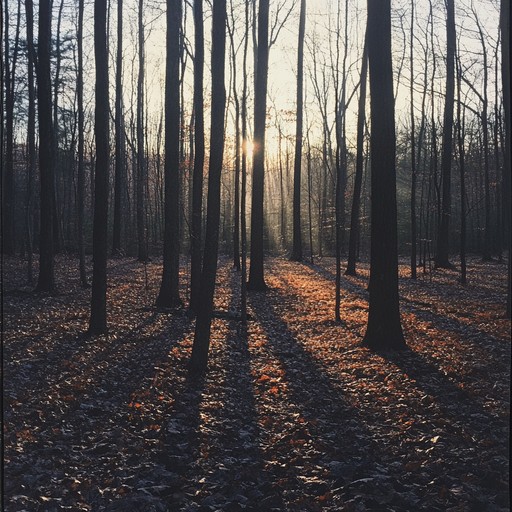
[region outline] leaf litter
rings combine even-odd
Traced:
[[[267,260],[267,293],[250,293],[248,303],[250,318],[246,334],[234,315],[217,315],[213,320],[209,371],[203,379],[189,380],[186,367],[193,343],[194,323],[182,308],[163,312],[153,308],[160,281],[161,262],[154,260],[145,267],[129,258],[109,261],[108,313],[110,326],[108,336],[86,337],[90,291],[79,288],[76,260],[60,255],[57,267],[58,295],[36,295],[24,284],[22,261],[6,257],[4,265],[4,457],[6,511],[236,511],[240,510],[349,511],[386,510],[464,511],[509,510],[508,449],[510,402],[510,322],[501,317],[506,292],[504,265],[470,259],[469,286],[458,285],[456,271],[439,271],[414,281],[408,278],[406,264],[400,267],[402,320],[409,350],[396,354],[375,354],[360,345],[366,323],[368,266],[361,264],[358,276],[342,278],[342,324],[334,322],[334,262],[326,257],[317,265],[297,264],[276,257]],[[214,309],[236,313],[240,303],[240,275],[221,259]],[[187,301],[187,268],[183,261],[182,296]]]

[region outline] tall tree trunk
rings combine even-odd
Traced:
[[[233,2],[231,0],[231,24],[228,24],[228,30],[230,42],[232,68],[232,80],[233,96],[235,107],[235,165],[234,188],[234,207],[233,218],[234,222],[233,233],[233,267],[237,270],[241,270],[240,253],[240,184],[241,162],[241,150],[240,101],[237,89],[237,70],[235,36],[235,22]]]
[[[264,202],[264,179],[265,145],[266,104],[268,71],[268,52],[269,0],[260,0],[258,16],[258,36],[257,61],[255,83],[253,157],[251,231],[251,256],[249,278],[247,286],[249,290],[262,291],[267,289],[264,277],[264,256],[263,252],[264,216],[263,206]]]
[[[156,301],[157,307],[173,307],[181,304],[179,293],[179,235],[180,211],[179,207],[180,189],[180,177],[179,173],[180,159],[180,36],[183,4],[183,0],[167,0],[167,29],[166,52],[165,119],[165,155],[164,172],[165,176],[164,233],[164,250],[162,279],[159,294]]]
[[[364,161],[364,157],[363,153],[364,147],[364,133],[366,117],[365,113],[368,63],[366,35],[363,53],[361,71],[360,91],[358,109],[357,136],[356,170],[355,172],[353,198],[351,214],[351,223],[347,267],[345,274],[356,276],[357,246],[360,234],[360,222],[359,217],[362,185]]]
[[[504,222],[504,230],[506,238],[506,246],[508,253],[508,284],[506,311],[506,315],[510,320],[512,311],[511,302],[511,284],[512,280],[511,271],[511,170],[511,101],[510,93],[511,89],[510,70],[510,48],[511,44],[510,27],[510,1],[506,0],[501,0],[500,24],[501,34],[502,70],[502,81],[505,127],[505,147],[503,173],[503,190],[504,194],[503,201],[505,215]]]
[[[467,281],[466,248],[466,194],[465,171],[464,122],[464,118],[461,112],[461,74],[460,63],[458,63],[457,70],[457,123],[456,123],[459,160],[460,188],[461,211],[460,214],[460,251],[461,273],[460,280],[461,284],[466,285]]]
[[[441,163],[442,197],[441,214],[438,227],[437,249],[435,259],[435,265],[439,268],[452,268],[453,266],[449,260],[449,252],[451,204],[451,172],[452,150],[453,124],[454,94],[454,84],[455,80],[454,71],[454,63],[456,40],[454,5],[454,0],[446,0],[447,19],[446,23],[447,37],[446,72],[445,98],[443,128],[443,142]]]
[[[51,39],[51,0],[42,0],[39,5],[38,63],[37,68],[39,124],[39,157],[40,179],[40,214],[39,275],[36,290],[50,293],[55,291],[54,269],[53,218],[54,162],[53,151],[52,103],[51,92],[50,63]]]
[[[95,0],[94,7],[94,44],[96,67],[95,102],[95,125],[96,157],[94,197],[93,240],[93,274],[92,285],[91,314],[89,324],[89,333],[93,335],[106,333],[107,327],[106,295],[107,285],[108,190],[109,186],[108,180],[109,172],[109,100],[107,30],[107,0]]]
[[[241,173],[241,202],[240,207],[241,223],[241,319],[242,325],[245,329],[247,325],[247,240],[246,217],[246,199],[247,177],[247,89],[248,85],[247,60],[249,36],[249,3],[245,1],[245,27],[244,40],[243,63],[243,80],[241,104],[241,127],[243,146],[242,152]]]
[[[11,255],[15,254],[15,197],[14,174],[14,114],[15,92],[16,60],[17,62],[19,36],[21,9],[18,2],[18,9],[14,47],[11,55],[10,46],[9,23],[10,19],[9,12],[9,1],[5,0],[5,32],[4,36],[5,44],[4,78],[5,84],[5,167],[2,167],[2,219],[3,223],[2,230],[2,253]]]
[[[201,291],[197,313],[194,341],[189,367],[191,373],[200,373],[205,371],[207,366],[210,340],[210,332],[217,265],[220,211],[221,176],[224,146],[224,125],[226,96],[224,80],[225,53],[226,9],[226,0],[214,0],[213,5],[212,32],[212,98],[209,169],[207,213],[207,220],[205,236],[205,247],[201,280]]]
[[[416,186],[417,180],[416,157],[416,139],[415,126],[414,103],[414,25],[415,21],[414,0],[411,1],[411,7],[410,49],[410,87],[409,92],[410,96],[411,148],[411,195],[410,202],[411,236],[411,257],[410,262],[411,276],[412,280],[417,278],[417,226],[416,203]]]
[[[399,349],[405,346],[404,338],[400,321],[398,281],[396,177],[395,159],[396,148],[393,88],[393,75],[391,51],[391,11],[390,0],[368,0],[368,48],[370,79],[371,111],[371,153],[372,157],[371,182],[371,249],[368,323],[364,343],[372,349]]]
[[[121,239],[123,226],[124,184],[126,174],[125,159],[124,150],[125,152],[123,117],[123,94],[122,79],[123,37],[123,0],[118,0],[117,5],[117,47],[116,70],[115,111],[115,162],[114,195],[113,230],[113,236],[112,255],[119,255],[121,252]]]
[[[303,125],[303,75],[304,53],[305,20],[306,10],[306,0],[301,0],[300,9],[297,60],[297,85],[296,108],[296,126],[295,145],[294,168],[293,203],[293,239],[292,252],[290,258],[293,261],[302,261],[303,256],[302,251],[301,207],[301,175],[302,153]]]
[[[143,11],[143,0],[139,0],[138,17],[138,34],[139,64],[137,88],[137,158],[137,181],[136,186],[137,220],[138,261],[146,262],[148,257],[147,250],[145,209],[146,201],[145,193],[146,191],[146,166],[144,150],[144,75],[145,71],[144,66],[144,34]]]
[[[77,204],[78,236],[79,267],[80,281],[83,287],[87,287],[88,283],[86,274],[85,255],[84,232],[84,205],[85,181],[84,158],[84,116],[83,93],[83,28],[84,6],[84,0],[79,0],[78,15],[78,30],[77,37],[78,55],[77,78],[77,98],[78,120],[78,149]]]
[[[36,164],[35,125],[35,102],[34,63],[35,51],[34,46],[33,23],[33,0],[25,0],[26,20],[27,46],[27,65],[28,99],[27,135],[28,157],[27,180],[27,187],[25,209],[25,223],[27,246],[27,280],[31,286],[33,282],[33,189]]]
[[[59,111],[58,102],[59,98],[61,63],[62,58],[61,49],[61,36],[62,14],[65,0],[61,0],[59,7],[57,19],[55,46],[55,70],[53,82],[53,94],[54,96],[52,105],[53,111],[54,149],[54,163],[55,161],[54,176],[53,204],[54,214],[53,212],[54,231],[54,249],[55,253],[59,253],[63,251],[64,245],[61,204],[61,190],[60,190],[62,171],[60,152],[59,121],[58,115]]]
[[[191,254],[191,291],[190,308],[196,311],[200,292],[201,267],[202,259],[201,255],[202,223],[203,179],[205,151],[204,118],[203,78],[204,74],[204,35],[203,0],[196,0],[194,4],[195,49],[194,70],[194,113],[195,117],[194,130],[195,152],[192,187]]]

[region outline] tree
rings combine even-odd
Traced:
[[[39,157],[40,179],[40,230],[39,253],[39,275],[36,290],[42,292],[55,292],[54,267],[53,221],[54,162],[53,155],[53,138],[50,67],[51,29],[51,0],[42,0],[39,5],[37,84],[39,123]]]
[[[195,47],[194,70],[194,141],[195,145],[192,187],[192,214],[190,239],[191,249],[191,288],[190,309],[195,310],[199,297],[201,272],[202,206],[204,161],[205,151],[204,118],[203,80],[204,70],[204,32],[203,9],[203,0],[195,0],[194,5],[194,24],[195,30],[194,37]]]
[[[115,109],[115,165],[114,188],[113,236],[112,255],[118,255],[121,251],[121,237],[123,221],[124,190],[125,176],[126,175],[124,150],[125,152],[124,135],[123,110],[122,62],[123,50],[123,0],[118,0],[117,5],[117,47],[116,70]]]
[[[137,117],[136,121],[137,127],[137,154],[136,158],[137,162],[136,199],[137,233],[138,247],[138,260],[141,262],[146,262],[148,258],[147,249],[147,243],[145,229],[145,204],[146,164],[144,150],[144,68],[144,45],[143,0],[139,0],[138,17],[138,35],[139,65],[137,87]]]
[[[33,189],[36,164],[35,125],[35,100],[34,65],[34,59],[35,55],[33,29],[33,4],[32,0],[25,0],[26,22],[27,48],[27,75],[28,97],[27,130],[27,148],[28,152],[27,173],[27,187],[25,209],[25,223],[27,246],[27,257],[28,261],[27,270],[27,279],[29,284],[33,284]]]
[[[2,165],[2,250],[5,254],[9,254],[13,255],[15,251],[15,198],[14,175],[14,121],[15,87],[16,65],[18,53],[21,10],[19,1],[18,5],[14,48],[11,55],[10,49],[9,28],[10,18],[8,8],[9,4],[8,0],[5,0],[5,53],[6,57],[4,66],[5,96],[5,168]]]
[[[96,158],[94,189],[93,249],[93,268],[91,310],[89,325],[89,333],[94,335],[107,333],[106,295],[107,285],[107,255],[109,168],[109,95],[107,33],[107,0],[95,0],[94,7],[94,43],[96,76],[95,89],[95,124]]]
[[[507,0],[501,0],[500,22],[501,36],[502,70],[502,81],[505,127],[505,159],[503,169],[503,190],[504,196],[503,201],[505,215],[504,222],[504,230],[506,238],[506,244],[508,255],[508,286],[506,312],[506,316],[510,319],[512,315],[511,296],[511,285],[512,281],[511,268],[511,201],[511,152],[512,148],[511,141],[511,103],[510,90],[511,86],[510,71],[510,47],[511,43],[510,28],[510,2]]]
[[[366,118],[365,110],[366,102],[367,77],[368,61],[366,35],[362,59],[361,70],[360,89],[358,109],[357,132],[356,167],[354,182],[353,199],[352,205],[347,266],[345,274],[355,276],[356,270],[357,245],[360,234],[360,222],[359,217],[363,176],[364,158],[363,152],[364,148],[364,133]]]
[[[268,56],[269,52],[268,39],[269,11],[269,0],[260,0],[258,15],[258,37],[254,103],[253,167],[252,182],[253,186],[252,195],[251,230],[251,255],[249,277],[247,286],[248,290],[262,291],[266,290],[267,286],[264,279],[264,262],[263,247],[264,217],[263,213],[264,191],[265,135],[267,83],[268,77]]]
[[[453,126],[454,94],[455,83],[454,64],[456,40],[454,5],[454,0],[445,0],[447,14],[446,27],[447,36],[445,102],[444,107],[441,169],[442,191],[442,200],[440,218],[438,224],[438,228],[437,249],[435,259],[435,265],[439,268],[452,268],[453,266],[449,260],[449,247],[451,204],[451,172],[452,150]]]
[[[224,147],[224,126],[226,97],[224,79],[225,52],[226,12],[226,0],[214,0],[213,6],[212,29],[212,54],[211,58],[212,78],[212,99],[209,170],[207,212],[207,220],[205,236],[205,247],[201,280],[201,290],[197,312],[193,347],[189,367],[191,373],[200,373],[205,371],[207,366],[214,292],[217,267],[220,209],[221,176]]]
[[[306,0],[301,0],[300,10],[297,61],[297,89],[296,112],[296,128],[295,145],[294,168],[293,201],[293,242],[292,251],[290,259],[293,261],[302,261],[302,243],[301,220],[301,174],[302,152],[303,126],[303,73],[304,51],[305,20],[306,8]]]
[[[399,349],[405,346],[400,319],[399,304],[398,280],[397,221],[395,156],[396,150],[393,87],[393,75],[391,51],[391,11],[390,0],[368,0],[368,14],[367,39],[370,77],[371,115],[371,240],[369,298],[369,313],[366,333],[363,342],[372,349]]]
[[[77,77],[77,90],[78,130],[78,148],[77,191],[77,212],[78,234],[79,270],[81,286],[87,287],[88,283],[86,274],[85,259],[84,228],[84,189],[85,185],[84,166],[84,130],[83,77],[83,28],[84,6],[84,0],[79,0],[78,15],[77,48],[78,54]]]
[[[410,204],[411,226],[411,259],[410,261],[411,275],[412,280],[417,278],[417,229],[416,206],[416,184],[417,180],[416,157],[416,139],[415,126],[414,103],[414,23],[415,19],[414,0],[411,3],[410,53],[410,85],[409,89],[410,101],[410,120],[411,124],[410,128],[411,146],[411,195]]]
[[[164,231],[164,247],[162,279],[159,294],[156,301],[157,307],[173,307],[181,304],[179,293],[179,218],[180,178],[179,174],[180,156],[180,104],[179,87],[180,77],[179,73],[180,59],[180,34],[183,4],[182,0],[167,0],[166,73],[165,96],[165,157],[164,170],[165,178]]]

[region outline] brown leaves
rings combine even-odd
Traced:
[[[502,290],[496,266],[471,262],[481,275],[466,289],[452,282],[450,273],[435,274],[433,281],[401,279],[403,321],[411,351],[392,357],[377,355],[359,345],[367,316],[367,266],[358,277],[343,278],[341,326],[332,321],[334,306],[332,260],[323,258],[323,269],[271,258],[267,263],[268,293],[249,295],[251,318],[248,338],[241,337],[237,322],[227,317],[213,320],[209,372],[203,380],[189,381],[186,368],[193,340],[193,324],[182,312],[156,313],[150,308],[158,289],[161,267],[156,261],[148,265],[148,290],[142,267],[131,260],[111,261],[109,294],[111,334],[90,340],[80,335],[86,326],[89,292],[73,287],[72,260],[64,258],[57,269],[66,296],[37,299],[28,293],[7,295],[6,368],[6,421],[4,427],[6,454],[6,499],[11,509],[132,510],[273,510],[396,510],[474,508],[507,508],[507,462],[509,371],[507,323],[497,315]],[[220,267],[215,309],[236,311],[239,303],[239,276],[226,261]],[[17,276],[13,268],[6,275]]]

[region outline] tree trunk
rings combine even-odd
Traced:
[[[37,66],[39,125],[39,157],[40,179],[40,212],[39,275],[36,290],[50,293],[55,291],[54,269],[53,220],[53,206],[54,174],[52,112],[51,100],[50,56],[51,46],[51,0],[42,0],[39,5],[38,61]]]
[[[137,181],[136,185],[137,219],[138,262],[146,262],[148,257],[147,251],[146,228],[145,210],[146,200],[145,194],[146,176],[146,166],[144,150],[144,75],[145,71],[144,66],[144,35],[143,12],[143,0],[139,0],[138,19],[138,34],[139,64],[137,88],[137,157]]]
[[[363,174],[364,160],[363,152],[364,148],[364,133],[366,117],[365,113],[368,63],[366,36],[365,37],[365,44],[363,52],[361,72],[360,90],[358,110],[357,131],[357,141],[356,168],[354,182],[353,200],[351,214],[351,223],[347,267],[345,274],[354,276],[357,274],[356,269],[357,245],[359,239],[360,227],[360,222],[359,217]]]
[[[371,111],[371,205],[371,252],[369,294],[369,311],[367,328],[363,343],[373,349],[386,350],[403,348],[405,343],[400,321],[398,280],[396,177],[395,158],[396,148],[391,47],[391,11],[390,0],[368,0],[368,48],[370,79]]]
[[[10,50],[9,27],[9,1],[5,0],[5,51],[4,70],[5,90],[5,166],[2,170],[2,245],[2,252],[5,254],[14,255],[15,251],[15,197],[14,174],[14,114],[15,92],[16,63],[17,59],[20,24],[21,9],[19,5],[18,6],[15,40],[13,51],[11,57]]]
[[[508,276],[506,314],[507,318],[511,319],[511,284],[512,280],[511,271],[511,177],[511,106],[510,90],[511,88],[510,71],[510,48],[511,44],[510,29],[510,2],[507,0],[501,0],[500,25],[502,37],[501,43],[502,59],[502,83],[505,124],[505,147],[503,173],[503,191],[504,195],[503,199],[504,211],[504,228],[506,239],[506,246],[508,254]]]
[[[269,10],[269,0],[260,0],[258,16],[258,36],[257,61],[255,83],[254,117],[253,160],[251,230],[251,256],[248,289],[258,291],[263,291],[267,289],[264,277],[264,257],[263,253],[264,215],[263,209],[264,199],[264,176],[265,142],[266,104],[268,71],[268,32]]]
[[[115,162],[114,195],[113,230],[113,236],[112,255],[119,255],[121,252],[121,239],[123,226],[124,184],[126,174],[124,150],[125,152],[123,117],[123,102],[122,98],[123,94],[122,79],[123,21],[123,0],[118,0],[117,5],[117,47],[116,70],[115,111]]]
[[[27,61],[28,103],[27,134],[28,157],[27,180],[27,186],[25,210],[25,222],[27,246],[27,280],[31,286],[33,282],[33,189],[36,164],[35,125],[35,95],[34,72],[34,59],[35,55],[33,29],[33,4],[32,0],[25,0],[26,20],[27,46]]]
[[[95,0],[94,7],[94,45],[96,66],[95,105],[95,125],[96,157],[94,197],[93,242],[93,269],[91,311],[89,326],[89,333],[93,335],[107,333],[106,295],[107,285],[107,256],[108,212],[109,140],[109,100],[107,30],[107,0]]]
[[[454,61],[456,41],[454,6],[454,0],[446,0],[447,18],[446,26],[447,32],[446,75],[445,96],[443,134],[443,142],[441,164],[442,196],[441,213],[438,227],[437,250],[435,258],[435,265],[439,268],[452,268],[453,266],[449,260],[449,251],[451,204],[451,172],[452,150],[453,122],[454,96]]]
[[[77,204],[78,236],[79,267],[80,281],[83,287],[88,287],[86,272],[84,234],[83,230],[84,220],[84,195],[85,189],[84,152],[84,117],[83,94],[83,30],[84,0],[79,0],[77,44],[78,56],[77,79],[77,98],[78,120],[78,149]]]
[[[410,96],[411,146],[411,196],[410,201],[411,235],[411,257],[410,262],[411,276],[412,280],[417,278],[417,226],[416,203],[416,186],[417,180],[416,157],[416,140],[415,127],[414,104],[414,24],[415,20],[414,15],[414,0],[411,1],[411,18],[410,41],[410,87],[409,92]]]
[[[302,251],[301,207],[301,174],[302,152],[303,126],[303,74],[304,52],[305,19],[306,9],[306,0],[301,0],[300,9],[297,61],[297,82],[296,117],[296,128],[295,145],[294,168],[293,203],[293,239],[292,252],[290,258],[293,261],[302,261],[303,256]]]
[[[224,145],[224,125],[226,96],[224,80],[225,53],[226,9],[226,0],[214,0],[213,7],[212,30],[212,98],[209,169],[207,215],[207,220],[205,236],[205,247],[201,280],[201,290],[197,314],[194,341],[189,367],[192,374],[205,372],[207,365],[210,340],[210,332],[217,265],[220,211],[221,179]]]
[[[173,307],[181,304],[179,293],[179,233],[180,211],[179,207],[180,189],[180,177],[179,173],[180,157],[180,76],[179,72],[180,62],[180,34],[183,4],[182,0],[167,0],[166,82],[165,91],[165,155],[164,172],[165,176],[164,233],[164,248],[162,282],[156,302],[157,307]]]
[[[200,289],[201,262],[202,216],[203,184],[203,180],[205,149],[204,120],[203,78],[204,72],[204,32],[203,9],[203,0],[196,0],[194,6],[195,48],[194,71],[194,113],[195,117],[194,130],[195,152],[192,187],[192,211],[191,234],[191,292],[190,307],[194,312],[197,308]]]
[[[461,201],[460,224],[460,252],[461,272],[460,281],[463,286],[467,284],[466,246],[466,194],[465,171],[464,123],[464,118],[461,113],[461,71],[459,62],[457,69],[457,136],[459,159],[460,187]]]

